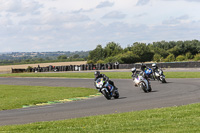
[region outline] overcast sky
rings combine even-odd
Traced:
[[[199,40],[200,36],[200,0],[0,0],[0,52],[35,52],[58,51],[82,51],[93,50],[99,43],[104,47],[107,43],[112,42],[118,43],[124,48],[131,45],[135,42],[152,43],[152,42],[165,40],[166,41],[191,40],[195,39]]]

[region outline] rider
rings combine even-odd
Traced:
[[[152,66],[153,74],[154,78],[156,78],[155,73],[159,73],[160,70],[162,70],[158,68],[157,64],[153,63]]]
[[[147,68],[147,66],[146,65],[142,63],[140,68],[141,70],[140,74],[141,73],[142,73],[144,78],[148,81],[148,82],[151,87],[148,76],[145,72],[145,71]]]
[[[131,69],[132,75],[133,80],[135,80],[135,79],[139,73],[141,71],[136,71],[136,68],[135,67]],[[136,86],[137,86],[136,82],[135,85]]]
[[[144,73],[147,68],[147,66],[142,63],[140,68]]]
[[[104,81],[108,81],[108,83],[112,85],[112,87],[113,85],[116,90],[118,88],[115,86],[113,81],[109,80],[109,76],[108,78],[105,74],[100,74],[100,72],[99,71],[95,71],[94,76],[95,76],[95,80],[94,78],[95,82],[98,78],[103,78]],[[95,84],[95,86],[96,86],[96,85]]]
[[[152,65],[153,72],[155,72],[158,68],[156,64],[154,62]]]
[[[136,71],[136,68],[135,67],[131,69],[132,75],[133,80],[140,72],[141,71]]]

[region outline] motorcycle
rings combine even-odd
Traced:
[[[146,93],[151,92],[152,91],[149,81],[148,81],[146,77],[145,79],[145,73],[143,72],[138,73],[140,74],[135,75],[134,79],[133,80],[135,84],[136,88],[138,86]]]
[[[155,80],[152,69],[150,68],[146,68],[145,70],[145,74],[149,77],[148,78]]]
[[[161,69],[158,69],[154,70],[154,75],[157,80],[162,82],[163,83],[167,83],[165,77],[164,73],[163,75],[163,70]]]
[[[104,95],[107,100],[110,100],[113,96],[115,99],[119,98],[119,94],[118,89],[114,86],[110,84],[109,83],[108,81],[104,81],[103,78],[99,78],[95,81],[96,87],[99,91],[100,92]]]

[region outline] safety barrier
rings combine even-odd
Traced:
[[[50,72],[55,71],[53,72],[62,71],[79,71],[96,70],[102,70],[119,69],[130,69],[134,67],[139,68],[140,68],[141,64],[142,63],[128,64],[110,63],[106,63],[108,64],[86,64],[78,65],[60,66],[50,66],[52,65],[45,67],[40,67],[40,66],[32,68],[24,69],[12,69],[12,73],[30,72]],[[200,68],[200,62],[192,61],[194,62],[172,62],[160,63],[156,63],[158,67],[165,68]],[[144,63],[146,66],[151,67],[152,63]]]

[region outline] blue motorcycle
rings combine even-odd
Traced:
[[[153,70],[150,68],[146,68],[144,72],[145,72],[145,74],[149,77],[147,78],[155,80],[155,78],[153,74]]]
[[[105,98],[109,100],[113,97],[116,99],[119,98],[119,93],[117,88],[110,84],[109,83],[108,81],[104,81],[103,78],[98,78],[95,82],[96,87],[99,91],[100,92],[105,96]]]

